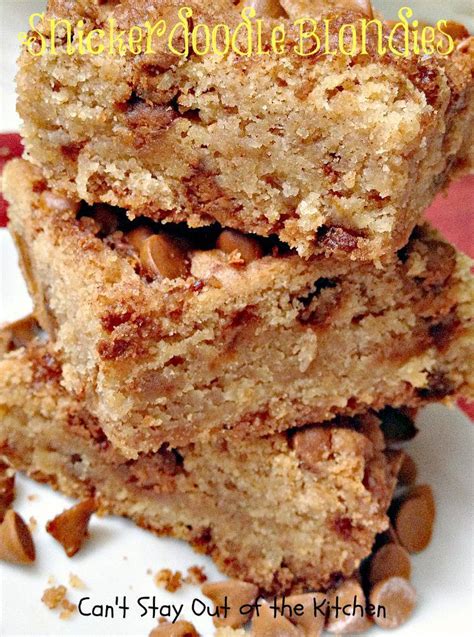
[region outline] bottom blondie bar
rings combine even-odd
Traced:
[[[157,533],[187,540],[200,551],[210,554],[224,573],[255,583],[265,592],[272,593],[308,588],[328,588],[339,576],[350,576],[371,550],[376,534],[388,527],[387,509],[392,499],[399,464],[397,454],[386,452],[379,417],[370,412],[356,419],[341,419],[321,425],[244,442],[226,442],[217,437],[207,444],[193,444],[176,450],[163,445],[159,451],[128,460],[110,445],[98,422],[81,403],[63,390],[61,365],[50,346],[37,337],[24,347],[24,333],[19,337],[5,330],[0,345],[6,351],[0,361],[0,459],[71,496],[82,498],[94,495],[100,510],[129,517],[138,524]]]

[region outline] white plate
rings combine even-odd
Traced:
[[[184,543],[174,540],[157,538],[120,518],[96,519],[91,526],[91,537],[84,549],[72,559],[68,559],[61,548],[44,530],[45,522],[68,506],[69,500],[25,478],[18,480],[18,494],[15,506],[27,521],[32,515],[39,523],[34,535],[38,556],[37,562],[33,568],[0,564],[0,635],[130,635],[145,636],[156,623],[150,616],[141,618],[135,601],[142,596],[155,596],[157,605],[184,603],[184,617],[193,621],[204,637],[214,635],[210,618],[196,618],[190,611],[194,596],[206,600],[196,587],[187,586],[174,595],[157,588],[147,570],[157,571],[162,568],[185,571],[187,567],[196,564],[203,565],[210,578],[217,580],[220,576],[210,560],[196,554]],[[474,634],[473,607],[473,554],[474,522],[472,512],[474,485],[473,451],[474,447],[474,427],[460,411],[434,406],[423,411],[418,420],[420,432],[409,449],[419,465],[420,479],[434,486],[438,516],[433,542],[427,550],[413,559],[413,581],[419,594],[419,604],[413,619],[395,633],[401,637],[444,636],[467,637]],[[70,572],[78,575],[87,585],[85,592],[69,588],[69,598],[76,603],[86,595],[96,604],[113,604],[116,597],[126,596],[131,608],[126,619],[111,619],[75,616],[63,622],[39,600],[51,574],[57,582],[67,585]],[[16,254],[6,230],[0,230],[0,322],[18,318],[30,309],[30,302],[16,262]],[[375,637],[387,633],[374,629],[369,633]],[[36,501],[27,500],[29,494],[39,494]]]

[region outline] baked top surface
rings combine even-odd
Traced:
[[[101,201],[129,208],[129,214],[197,226],[219,223],[265,236],[276,234],[306,257],[316,253],[333,253],[349,259],[375,260],[404,246],[423,209],[452,176],[468,169],[472,161],[468,138],[473,115],[472,56],[467,48],[447,56],[375,57],[369,39],[368,55],[350,57],[334,55],[328,59],[303,58],[293,55],[242,58],[232,53],[220,60],[213,55],[177,61],[159,49],[156,55],[114,57],[62,55],[36,58],[23,54],[18,78],[20,111],[25,123],[23,131],[29,156],[43,167],[50,182],[70,195],[94,202]],[[144,19],[144,11],[156,18],[178,3],[122,3],[102,6],[53,3],[51,13],[73,17],[87,6],[89,28],[102,22],[111,12],[124,28]],[[237,19],[232,3],[226,1],[205,9],[202,20]],[[344,228],[352,238],[352,246],[342,241],[324,242],[321,236],[332,228]],[[336,26],[361,17],[351,12],[334,17]],[[30,100],[30,83],[37,85],[42,100]],[[197,16],[202,4],[194,4]]]

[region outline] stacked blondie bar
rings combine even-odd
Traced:
[[[19,111],[24,121],[25,158],[8,164],[2,186],[10,204],[10,231],[16,243],[39,325],[23,322],[3,330],[0,384],[0,456],[8,463],[72,496],[95,498],[100,509],[129,517],[152,531],[185,539],[212,556],[224,573],[257,585],[264,594],[327,589],[355,572],[389,522],[388,513],[402,456],[389,448],[387,432],[403,434],[419,406],[474,393],[474,292],[469,261],[420,219],[425,208],[450,179],[472,168],[471,134],[474,121],[473,44],[457,24],[455,50],[448,56],[377,57],[374,38],[367,55],[337,55],[315,59],[294,54],[241,57],[232,52],[222,56],[173,57],[158,37],[154,54],[116,56],[68,54],[66,40],[56,36],[56,56],[22,54],[18,79]],[[123,29],[176,14],[181,3],[173,0],[50,0],[41,35],[47,39],[49,17],[81,21],[87,31],[110,28],[110,16]],[[230,0],[189,0],[195,24],[238,23],[240,7]],[[317,15],[319,3],[283,2],[250,2],[268,24],[284,21],[291,35],[295,11]],[[357,2],[326,15],[337,23],[353,23],[370,13],[367,3]]]

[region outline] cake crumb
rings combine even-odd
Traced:
[[[41,600],[48,608],[52,610],[58,608],[63,601],[66,597],[67,591],[66,587],[60,584],[59,586],[46,589],[43,594]]]
[[[77,610],[77,606],[67,599],[67,588],[63,585],[59,585],[59,586],[47,588],[43,593],[41,600],[50,610],[61,609],[59,616],[61,620],[66,620]],[[47,582],[55,579],[51,575]]]
[[[72,573],[70,573],[69,578],[69,583],[73,588],[78,589],[85,589],[86,587],[85,583],[76,575]]]
[[[207,576],[203,568],[197,565],[193,565],[187,569],[187,575],[184,579],[184,582],[194,585],[199,585],[207,581]]]
[[[163,588],[169,592],[175,592],[181,588],[183,583],[182,573],[179,571],[174,572],[169,569],[162,569],[157,572],[154,578],[155,582],[158,587]]]
[[[50,575],[48,578],[47,583],[51,586],[55,584],[56,580],[54,575]]]
[[[37,527],[37,521],[32,515],[29,519],[29,520],[28,526],[31,532],[35,531]]]
[[[31,494],[27,496],[27,499],[32,502],[38,500],[39,498],[40,497],[36,494]]]
[[[77,611],[77,606],[66,599],[64,599],[61,603],[62,611],[61,611],[59,616],[61,620],[66,620],[70,618],[73,613]]]

